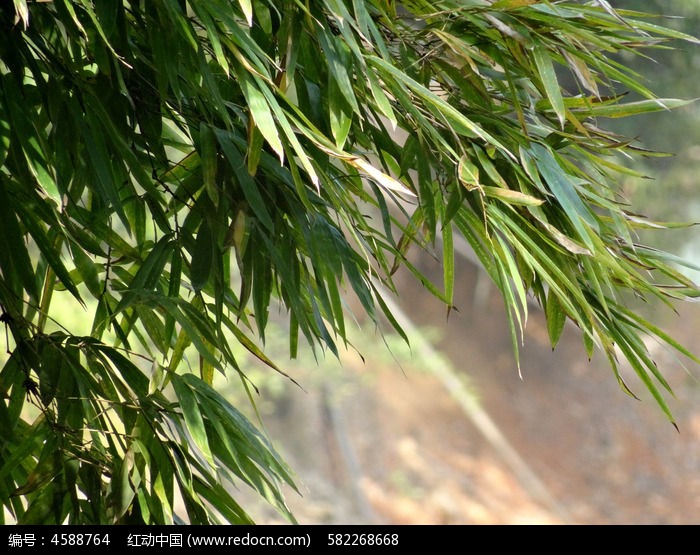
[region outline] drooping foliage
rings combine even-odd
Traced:
[[[278,372],[285,372],[263,352],[269,308],[279,301],[287,313],[291,357],[302,340],[334,353],[346,339],[346,299],[350,297],[375,322],[385,318],[402,334],[379,293],[379,284],[393,291],[392,274],[404,265],[450,308],[456,283],[453,246],[456,233],[465,239],[502,292],[517,354],[531,295],[545,308],[553,347],[567,319],[578,325],[588,352],[603,350],[624,390],[617,357],[621,354],[672,421],[664,396],[670,389],[643,342],[649,334],[692,358],[692,354],[624,304],[627,293],[670,303],[696,296],[698,290],[677,268],[677,258],[636,242],[636,230],[665,225],[645,220],[617,194],[616,176],[627,171],[623,156],[645,154],[633,141],[606,130],[606,120],[681,106],[684,100],[657,98],[617,55],[647,55],[673,41],[695,41],[638,12],[615,12],[607,2],[319,0],[14,1],[0,9],[0,299],[7,354],[0,376],[0,500],[16,522],[169,523],[177,516],[191,523],[251,521],[233,492],[246,483],[290,518],[280,484],[294,485],[290,472],[264,436],[212,386],[216,371],[240,377],[242,387],[255,391],[236,355],[240,346]],[[407,249],[439,242],[443,250],[444,283],[433,284],[408,262]]]

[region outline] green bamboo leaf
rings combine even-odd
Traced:
[[[443,272],[444,296],[448,303],[448,315],[454,303],[454,289],[455,267],[452,223],[443,223],[442,232],[443,256]]]
[[[507,319],[516,366],[519,375],[522,379],[520,360],[520,345],[523,335],[523,322],[518,309],[516,301],[509,283],[510,276],[501,259],[497,257],[495,259],[495,266],[498,272],[495,282],[502,294],[505,302]],[[516,327],[516,319],[518,324]]]
[[[238,182],[241,186],[244,194],[249,205],[257,219],[271,232],[274,227],[270,213],[263,199],[255,181],[251,177],[245,169],[246,167],[242,155],[231,139],[228,133],[220,129],[215,129],[215,134],[224,153],[229,162]]]
[[[496,237],[499,249],[495,249],[499,257],[499,264],[504,267],[503,276],[508,278],[504,280],[504,285],[516,289],[518,304],[514,298],[512,304],[514,312],[517,316],[521,331],[521,337],[528,317],[528,305],[527,294],[518,264],[509,246],[500,235]]]
[[[12,450],[7,458],[0,461],[0,482],[5,482],[17,469],[22,467],[23,462],[29,459],[37,450],[43,446],[44,442],[41,434],[42,430],[41,426],[36,425],[31,429],[25,430],[28,432],[21,437],[20,443],[12,446]],[[22,387],[16,388],[23,394]]]
[[[164,324],[151,307],[144,307],[138,304],[135,308],[138,319],[147,333],[150,340],[161,353],[166,354],[169,350],[169,344],[166,340],[164,333]]]
[[[248,147],[246,155],[248,172],[252,177],[256,175],[258,166],[263,152],[264,138],[258,127],[255,125],[250,125],[248,135]]]
[[[340,102],[341,98],[336,88],[335,82],[332,81],[329,87],[329,118],[331,130],[336,146],[341,149],[343,148],[347,139],[352,123],[352,112],[346,106],[345,102]]]
[[[40,298],[33,266],[28,252],[23,234],[20,228],[16,213],[12,208],[15,204],[7,194],[6,188],[3,184],[0,188],[0,267],[4,277],[8,282],[25,289],[30,296],[35,299]]]
[[[111,54],[116,60],[121,61],[122,57],[118,54],[112,46],[102,25],[94,9],[93,3],[89,0],[77,0],[77,2],[88,16],[93,24],[93,28],[98,34],[103,41],[104,45],[108,48]],[[105,23],[112,23],[111,20]]]
[[[205,219],[200,226],[194,245],[194,249],[192,253],[190,273],[191,284],[195,291],[200,291],[206,284],[211,274],[214,259],[217,250],[209,224]]]
[[[650,378],[648,370],[644,366],[638,357],[639,353],[636,349],[627,342],[627,337],[616,325],[609,329],[611,335],[637,375],[647,389],[651,394],[661,409],[673,426],[677,428],[675,419],[666,401],[657,387]]]
[[[599,225],[590,209],[581,199],[571,178],[567,173],[562,171],[561,167],[551,150],[539,144],[533,143],[531,147],[531,151],[537,162],[537,168],[552,192],[561,205],[567,216],[578,232],[580,238],[591,251],[595,250],[589,229],[586,224],[595,231],[599,231]]]
[[[251,525],[255,523],[251,517],[247,514],[227,491],[215,482],[210,484],[204,483],[199,480],[195,482],[193,491],[200,495],[210,503],[220,509],[220,511],[229,524]]]
[[[537,0],[498,0],[493,3],[491,7],[498,10],[502,9],[507,10],[514,9],[534,4]]]
[[[203,381],[209,385],[213,385],[214,373],[215,368],[203,357],[200,357],[200,376]]]
[[[48,222],[39,221],[39,210],[29,203],[15,203],[23,224],[27,229],[47,262],[62,284],[82,305],[83,300],[77,288],[63,262],[57,249],[57,245],[61,244],[62,240],[60,236],[53,238],[48,237],[43,225]],[[57,222],[55,227],[59,228]]]
[[[669,394],[673,395],[673,390],[664,376],[662,375],[647,346],[640,336],[637,332],[638,328],[634,325],[624,324],[625,332],[629,340],[628,342],[630,346],[634,351],[640,361],[648,371],[648,374],[656,379],[657,383],[661,385]],[[618,319],[617,326],[622,327],[621,321]]]
[[[205,410],[214,410],[216,414],[227,417],[218,419],[229,431],[229,437],[241,436],[247,439],[239,445],[240,452],[246,454],[248,458],[260,465],[258,472],[263,472],[269,475],[278,477],[290,486],[295,487],[291,472],[270,443],[260,431],[238,410],[217,391],[192,374],[186,374],[180,377],[185,382],[196,392]]]
[[[77,245],[72,245],[71,250],[73,260],[84,282],[91,294],[95,297],[99,297],[102,293],[103,289],[99,280],[98,271],[99,265],[93,260]],[[65,278],[61,281],[65,283]]]
[[[628,318],[633,321],[643,329],[647,330],[655,335],[689,359],[700,364],[700,357],[694,354],[687,348],[674,339],[667,333],[649,321],[643,318],[629,309],[621,305],[615,305],[615,309],[622,313]]]
[[[10,122],[3,118],[0,118],[0,167],[4,166],[9,150],[11,142],[11,137],[10,135],[11,131]]]
[[[245,72],[239,69],[234,68],[237,78],[247,102],[250,113],[256,125],[265,139],[280,159],[280,163],[284,162],[285,154],[285,150],[280,138],[275,119],[264,94],[257,88],[261,86],[267,86],[260,80],[254,80]]]
[[[587,323],[593,320],[591,304],[586,300],[578,284],[563,271],[565,267],[553,251],[546,249],[546,245],[540,244],[529,234],[533,231],[516,215],[513,219],[505,217],[495,206],[489,206],[490,212],[512,232],[510,240],[514,247],[520,255],[544,280],[555,291],[567,314],[572,318],[582,327],[587,327]]]
[[[456,132],[467,137],[479,137],[505,154],[508,158],[513,158],[513,154],[498,140],[438,96],[403,72],[386,61],[374,56],[367,56],[366,61],[380,70],[385,72],[400,82],[407,86],[427,102],[427,107],[436,113],[439,117],[444,119]],[[410,99],[404,105],[411,105]]]
[[[302,146],[297,137],[294,129],[287,114],[282,109],[272,92],[265,87],[261,89],[262,94],[264,95],[274,115],[288,142],[298,157],[300,163],[310,178],[312,183],[318,190],[319,186],[319,177],[313,165],[308,151]],[[320,134],[316,134],[315,139],[318,142]],[[294,106],[294,102],[289,102],[290,106]],[[303,128],[299,129],[304,132]],[[312,139],[314,138],[312,133]]]
[[[96,354],[102,355],[111,362],[129,388],[140,398],[146,397],[148,393],[149,381],[142,371],[131,361],[115,348],[100,343],[96,343],[93,348]]]
[[[696,44],[700,44],[700,38],[697,37],[670,27],[665,27],[651,23],[642,19],[635,19],[634,26],[641,30],[660,35]]]
[[[89,161],[95,177],[95,189],[105,204],[115,208],[125,226],[129,229],[128,220],[124,212],[119,191],[116,184],[122,181],[112,166],[108,149],[101,131],[102,126],[90,111],[90,119],[88,119],[75,108],[73,112],[76,121],[83,122],[81,126],[84,144],[89,153]]]
[[[89,95],[84,99],[89,108],[88,114],[92,117],[88,120],[90,131],[87,136],[99,136],[99,148],[95,151],[100,158],[99,165],[108,165],[109,151],[114,150],[118,153],[126,167],[141,187],[147,192],[146,199],[160,199],[161,195],[159,190],[155,187],[153,178],[125,138],[118,125],[106,110],[102,101],[94,96]],[[129,180],[120,180],[120,175],[116,173],[116,168],[122,169],[116,164],[113,177],[117,179],[113,184],[109,185],[108,198],[116,191],[115,185],[120,184],[129,189],[132,197],[139,196]],[[80,114],[79,107],[70,103],[74,113]],[[120,211],[121,201],[116,206],[118,214],[122,215]],[[105,133],[105,138],[109,139],[109,144],[100,134]],[[108,171],[102,177],[109,179]]]
[[[351,166],[355,167],[363,172],[376,183],[387,190],[398,192],[411,197],[416,197],[415,193],[408,188],[396,179],[377,169],[375,166],[363,159],[358,157],[351,157],[345,160]]]
[[[188,431],[197,447],[212,466],[216,465],[211,451],[202,415],[202,410],[200,405],[201,401],[187,382],[179,374],[173,374],[171,381],[186,423]]]
[[[166,310],[175,316],[177,321],[186,332],[200,355],[204,356],[215,368],[220,369],[222,364],[219,360],[219,354],[208,345],[217,345],[221,355],[231,355],[226,345],[218,341],[214,324],[208,319],[207,314],[203,312],[201,306],[196,306],[181,299],[173,305],[170,300],[161,299],[160,301]],[[234,359],[229,359],[233,366],[237,367]]]
[[[153,246],[143,262],[138,268],[136,273],[129,283],[128,290],[124,293],[120,302],[114,310],[115,315],[122,312],[138,299],[138,295],[145,293],[153,289],[162,277],[162,273],[176,243],[168,236],[164,236]]]
[[[202,122],[199,129],[199,151],[202,168],[202,176],[205,188],[214,206],[218,206],[219,202],[219,192],[217,180],[217,161],[218,151],[216,145],[216,137],[210,126]]]
[[[595,349],[595,342],[593,338],[588,333],[584,333],[582,338],[583,340],[585,350],[588,357],[589,361],[592,359]]]
[[[550,289],[547,296],[546,307],[546,316],[548,332],[552,349],[556,348],[565,326],[566,320],[566,313],[556,294]]]
[[[208,12],[211,7],[206,4],[202,4],[200,9],[197,10],[197,14],[202,21],[211,45],[215,59],[228,78],[229,75],[229,63],[224,53],[220,37],[220,33],[216,25]],[[217,14],[215,12],[211,14],[216,18]],[[195,5],[196,10],[199,6],[200,5]]]
[[[119,520],[126,512],[130,507],[136,493],[131,483],[131,471],[133,464],[133,451],[129,450],[118,464],[113,483],[112,500],[115,512],[113,516],[114,520]]]
[[[531,295],[544,307],[551,344],[560,344],[566,317],[578,326],[589,358],[597,347],[604,352],[623,391],[633,395],[623,378],[626,362],[660,404],[671,389],[645,340],[651,338],[699,363],[689,350],[621,302],[631,294],[655,303],[695,298],[700,291],[679,268],[683,259],[637,244],[646,232],[666,225],[638,217],[620,198],[615,176],[643,178],[625,156],[657,156],[602,126],[608,119],[683,107],[687,100],[655,98],[631,62],[648,48],[662,52],[678,39],[697,44],[696,38],[646,22],[646,13],[614,9],[611,2],[547,2],[512,0],[458,2],[331,0],[322,2],[251,0],[196,2],[12,1],[0,50],[0,299],[10,352],[0,374],[0,521],[83,524],[109,522],[170,524],[180,506],[191,524],[252,523],[234,488],[242,482],[294,523],[280,489],[293,477],[263,434],[214,388],[214,370],[236,373],[256,413],[252,387],[237,358],[241,349],[276,370],[265,344],[271,302],[279,300],[290,314],[289,352],[296,355],[300,331],[310,344],[338,354],[337,342],[347,343],[345,290],[376,325],[386,321],[408,342],[377,283],[397,294],[392,278],[401,265],[431,294],[451,307],[456,288],[455,232],[460,232],[501,292],[517,363]],[[74,299],[53,292],[65,289],[88,296],[84,307],[93,310],[93,338],[51,331],[53,326],[71,328]],[[444,272],[436,284],[409,252],[409,247],[432,250],[440,237]],[[560,87],[560,71],[569,73],[571,93]],[[622,88],[642,99],[625,103]]]
[[[330,40],[328,36],[327,30],[323,29],[317,36],[324,54],[328,69],[329,86],[333,85],[333,90],[329,89],[329,93],[339,93],[352,111],[359,112],[359,106],[354,91],[352,80],[350,76],[352,71],[352,62],[348,52],[346,50],[347,46],[343,42]]]
[[[508,188],[506,181],[501,175],[487,153],[477,145],[473,145],[473,149],[476,154],[479,165],[486,173],[491,180],[498,186],[504,188]]]
[[[661,98],[659,99],[648,99],[632,102],[608,104],[593,104],[589,106],[582,111],[594,117],[622,118],[642,114],[670,110],[696,103],[697,99],[692,99],[688,100],[667,98]]]
[[[192,342],[186,329],[183,327],[179,332],[174,346],[172,350],[168,367],[169,371],[176,371],[185,354],[186,349],[190,346]]]
[[[566,119],[566,109],[552,59],[545,47],[539,46],[535,46],[532,51],[535,63],[545,90],[546,95],[550,101],[563,129]]]
[[[62,484],[52,482],[39,491],[39,495],[33,498],[30,503],[19,524],[30,525],[47,525],[63,520],[70,510],[70,497],[66,488]],[[59,500],[57,504],[55,500]]]
[[[544,215],[541,210],[531,208],[530,212],[538,221],[555,241],[560,245],[573,254],[580,254],[590,256],[592,255],[592,251],[584,247],[563,233],[554,226],[547,222]]]
[[[390,122],[395,130],[398,125],[397,117],[385,92],[382,88],[376,76],[371,72],[367,72],[366,78],[367,77],[371,92],[379,110]]]

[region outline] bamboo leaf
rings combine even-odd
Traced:
[[[428,107],[436,112],[440,117],[444,117],[446,122],[458,133],[468,137],[479,137],[491,145],[496,147],[509,157],[514,155],[499,141],[494,137],[446,102],[406,74],[402,72],[384,60],[373,56],[368,56],[367,61],[405,85],[419,95],[428,103]]]
[[[346,160],[346,162],[367,174],[369,178],[370,178],[383,188],[413,197],[417,196],[412,191],[395,179],[374,167],[374,166],[362,158],[356,157],[352,157]]]
[[[547,295],[546,312],[547,327],[552,349],[556,348],[565,326],[566,318],[566,313],[562,305],[554,292],[550,290]]]
[[[367,77],[372,95],[380,111],[391,122],[393,130],[397,128],[398,123],[396,115],[387,96],[376,77],[372,72],[368,72]]]
[[[11,142],[10,134],[11,130],[9,121],[5,119],[0,119],[0,166],[4,165],[8,154]]]
[[[643,114],[670,110],[689,105],[697,101],[697,99],[686,100],[678,99],[663,99],[648,99],[632,102],[608,104],[604,105],[592,104],[584,111],[595,117],[621,118]]]
[[[240,351],[290,378],[270,353],[276,342],[268,331],[274,302],[289,312],[289,350],[296,356],[300,332],[317,355],[319,346],[338,357],[338,342],[350,346],[346,294],[377,326],[386,324],[408,342],[383,293],[401,294],[400,266],[451,311],[459,280],[454,251],[463,237],[501,293],[517,364],[532,297],[544,307],[550,343],[559,345],[567,317],[579,328],[588,357],[602,349],[622,390],[634,396],[624,377],[627,365],[669,418],[670,381],[653,359],[649,338],[697,363],[700,357],[621,300],[634,296],[668,305],[700,297],[700,289],[679,269],[684,259],[638,243],[651,231],[678,226],[645,219],[620,197],[618,180],[646,177],[630,160],[659,154],[604,126],[610,119],[688,107],[686,99],[656,99],[636,64],[677,41],[700,42],[679,30],[660,27],[643,12],[613,8],[610,2],[562,2],[519,0],[448,2],[213,0],[206,2],[12,1],[2,19],[6,28],[0,43],[0,301],[8,353],[0,377],[0,522],[173,524],[176,506],[190,524],[253,523],[238,497],[241,482],[294,524],[281,490],[293,477],[265,436],[213,386],[215,371],[239,378],[254,413],[258,411],[248,371],[238,360]],[[443,274],[436,284],[410,248],[441,256]],[[75,331],[77,309],[92,321],[91,337]]]
[[[492,9],[513,9],[521,7],[528,6],[535,3],[538,0],[498,0],[492,4]]]
[[[285,152],[277,128],[273,114],[267,102],[265,95],[259,90],[257,85],[261,85],[260,80],[256,83],[250,78],[248,74],[238,70],[236,73],[244,95],[245,95],[252,118],[263,136],[277,154],[280,160],[280,164],[284,162]]]
[[[252,5],[251,0],[239,0],[240,5],[247,23],[249,27],[253,27],[253,9]]]
[[[458,167],[458,176],[463,186],[470,191],[477,189],[481,189],[481,186],[479,178],[479,168],[464,155],[460,160]]]
[[[214,239],[209,225],[206,220],[201,225],[198,231],[194,246],[194,250],[192,254],[190,276],[192,287],[197,291],[201,290],[206,284],[211,274],[214,258],[216,254],[216,247],[214,243]]]
[[[72,249],[73,260],[84,282],[93,296],[98,297],[102,294],[102,289],[99,280],[97,266],[95,262],[86,255],[82,249],[76,247]],[[65,283],[65,278],[61,280]],[[72,285],[72,281],[68,283]]]
[[[448,222],[443,224],[442,233],[443,255],[443,272],[444,296],[448,303],[448,315],[454,303],[454,290],[455,268],[453,236],[452,223]]]
[[[481,191],[488,197],[496,198],[510,204],[528,206],[541,206],[545,201],[524,193],[517,191],[504,188],[488,186],[482,186]]]
[[[273,229],[273,223],[268,209],[255,182],[245,169],[243,157],[226,132],[220,129],[216,129],[215,132],[219,143],[225,155],[229,162],[238,182],[241,186],[247,202],[258,220],[270,231]]]
[[[4,278],[10,283],[14,283],[27,291],[32,298],[38,299],[39,295],[34,270],[16,214],[12,208],[13,203],[7,193],[5,186],[0,186],[0,266]]]
[[[566,215],[579,233],[580,238],[590,250],[594,250],[589,230],[584,223],[594,230],[599,230],[598,224],[590,209],[584,203],[578,193],[574,184],[568,174],[562,171],[553,154],[548,148],[538,144],[532,144],[532,152],[537,162],[537,167],[551,191],[562,206]]]
[[[175,373],[171,381],[178,399],[181,410],[189,432],[195,444],[213,467],[215,464],[209,444],[201,409],[197,396],[188,383]]]
[[[566,110],[564,101],[551,57],[545,48],[541,46],[536,46],[533,50],[533,56],[546,94],[559,120],[562,129],[566,119]]]
[[[29,22],[29,10],[27,4],[27,0],[13,0],[16,15],[15,16],[15,24],[21,21],[25,30],[28,26]]]
[[[15,203],[23,224],[27,229],[32,238],[36,243],[43,256],[64,287],[82,304],[83,300],[77,288],[57,251],[57,245],[60,245],[62,241],[59,237],[52,239],[48,237],[43,227],[42,222],[38,221],[36,208],[29,203]],[[95,286],[95,282],[90,276],[91,285]]]
[[[199,129],[200,147],[200,158],[202,165],[202,175],[205,187],[210,199],[216,207],[219,203],[219,193],[217,179],[217,159],[218,151],[216,147],[216,140],[215,135],[210,126],[202,122]]]

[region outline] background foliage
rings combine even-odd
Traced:
[[[537,2],[525,0],[413,2],[361,1],[78,1],[14,2],[0,11],[0,299],[8,356],[0,375],[0,498],[12,519],[25,523],[172,522],[176,515],[191,523],[251,521],[231,492],[246,483],[292,520],[278,486],[293,477],[262,434],[211,386],[216,371],[237,377],[253,404],[255,390],[238,361],[241,347],[281,374],[285,372],[263,352],[269,311],[278,298],[288,315],[290,356],[295,356],[300,339],[333,354],[346,339],[347,304],[402,333],[379,293],[379,283],[393,291],[391,275],[403,264],[450,310],[455,289],[453,234],[464,236],[504,296],[516,354],[532,296],[545,308],[552,347],[556,345],[567,318],[576,323],[589,353],[602,348],[623,390],[633,393],[618,373],[618,356],[625,357],[671,421],[664,395],[671,391],[642,340],[649,333],[693,359],[691,353],[623,303],[625,293],[671,302],[696,296],[697,288],[675,267],[680,259],[637,242],[639,229],[667,227],[637,214],[614,186],[620,174],[636,174],[620,156],[646,154],[635,142],[604,127],[607,120],[684,106],[685,100],[657,98],[621,59],[690,37],[638,12],[615,12],[607,2]],[[432,284],[406,259],[407,248],[439,241],[443,250],[444,282]]]

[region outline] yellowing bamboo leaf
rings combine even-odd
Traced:
[[[21,21],[25,30],[28,26],[29,18],[29,12],[26,0],[13,0],[14,7],[16,13],[14,23],[16,24]]]
[[[601,98],[600,92],[596,81],[589,68],[584,61],[565,50],[561,50],[562,53],[581,85],[598,98]]]
[[[249,27],[253,27],[253,9],[251,0],[239,0],[239,3],[243,12]]]
[[[211,386],[213,384],[214,372],[214,367],[202,356],[200,356],[200,376],[203,381],[207,384]]]
[[[494,197],[510,204],[514,204],[528,206],[541,206],[545,201],[521,192],[499,187],[487,186],[483,186],[481,189],[487,197]]]
[[[363,159],[358,157],[353,157],[346,159],[347,163],[364,172],[374,181],[379,185],[387,189],[414,197],[417,195],[398,181],[371,165],[370,163]]]
[[[592,255],[591,250],[587,249],[565,235],[555,227],[547,222],[541,221],[542,225],[547,229],[554,240],[560,245],[573,254],[580,254],[588,256]]]
[[[470,191],[480,188],[479,175],[479,168],[469,160],[467,156],[462,156],[458,165],[458,177],[463,186]]]

